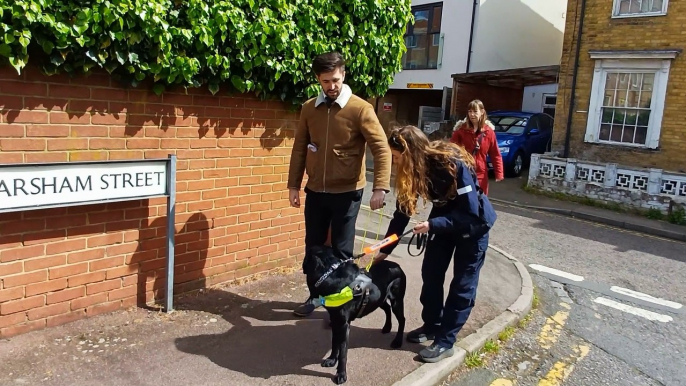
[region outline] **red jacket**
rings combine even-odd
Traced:
[[[479,183],[484,193],[488,194],[488,177],[487,156],[488,154],[493,165],[496,178],[499,180],[504,178],[504,174],[502,158],[499,150],[495,133],[491,122],[488,120],[480,132],[484,134],[481,141],[480,148],[474,156],[476,164],[476,172]],[[462,146],[472,155],[479,135],[470,129],[465,118],[465,120],[458,121],[450,141]]]

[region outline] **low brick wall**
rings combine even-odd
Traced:
[[[632,168],[615,164],[605,164],[533,154],[528,179],[528,186],[551,192],[562,193],[608,203],[613,203],[632,208],[644,210],[653,209],[668,214],[676,210],[686,210],[686,174],[669,172],[658,169],[650,169]]]
[[[168,92],[159,97],[146,89],[127,89],[120,87],[106,74],[96,74],[86,78],[46,77],[31,67],[21,76],[6,68],[0,70],[0,163],[17,163],[165,158],[170,154],[177,154],[176,260],[174,292],[179,293],[294,264],[302,256],[304,237],[303,214],[288,206],[286,185],[287,171],[297,114],[279,102],[264,102],[248,96],[214,96],[203,90]],[[165,283],[166,239],[165,198],[0,214],[0,338],[161,299]]]

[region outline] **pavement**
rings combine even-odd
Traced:
[[[680,241],[686,241],[686,226],[675,225],[668,222],[650,219],[632,214],[616,212],[601,208],[588,206],[570,201],[559,200],[540,195],[530,193],[522,189],[528,178],[527,173],[523,173],[520,178],[509,178],[497,183],[491,181],[489,188],[489,199],[496,204],[501,204],[536,210],[545,211],[570,217],[582,219],[633,231]]]
[[[63,385],[115,385],[124,384],[147,385],[322,385],[331,384],[335,369],[319,367],[330,350],[331,335],[326,311],[321,308],[308,318],[296,318],[291,311],[308,296],[303,276],[296,267],[259,277],[252,281],[216,287],[176,300],[177,310],[168,315],[153,309],[134,308],[23,335],[0,341],[0,384]],[[533,291],[527,270],[511,256],[492,245],[482,270],[475,308],[463,330],[459,333],[455,356],[435,364],[423,364],[415,358],[423,346],[406,342],[400,350],[391,350],[390,344],[394,334],[381,334],[385,314],[380,310],[354,322],[351,329],[348,362],[348,385],[434,385],[460,365],[468,353],[475,351],[509,325],[516,323],[530,308]],[[405,312],[407,318],[406,333],[421,325],[419,296],[421,285],[421,257],[408,256],[407,240],[403,240],[390,257],[402,266],[408,277]],[[380,238],[375,229],[386,229],[389,218],[363,209],[358,220],[357,249]],[[449,267],[445,285],[447,289],[453,273]],[[397,329],[397,321],[393,320],[393,329]]]

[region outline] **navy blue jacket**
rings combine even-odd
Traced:
[[[434,203],[428,219],[430,227],[429,233],[440,234],[454,234],[456,238],[481,238],[495,223],[497,216],[486,195],[481,193],[475,176],[470,169],[461,162],[456,162],[456,175],[451,175],[449,170],[435,161],[430,160],[428,166],[429,194]],[[393,234],[402,235],[411,218],[401,211],[396,202],[396,208],[385,237]],[[457,195],[451,200],[445,201],[453,180],[457,180]],[[397,246],[397,242],[381,249],[380,252],[389,254]]]

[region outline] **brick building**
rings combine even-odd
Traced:
[[[607,162],[639,167],[649,167],[675,171],[686,171],[686,133],[684,129],[686,96],[686,64],[682,50],[686,44],[686,36],[682,33],[686,25],[686,3],[672,0],[639,1],[635,0],[569,0],[568,6],[556,112],[553,148],[565,157],[594,162]]]
[[[303,251],[304,223],[300,210],[288,207],[286,184],[287,171],[297,113],[280,102],[261,101],[248,96],[214,96],[203,90],[168,92],[159,97],[145,88],[125,89],[117,86],[108,74],[94,74],[87,78],[47,77],[28,67],[20,77],[10,67],[0,69],[0,164],[71,161],[166,158],[170,154],[177,154],[176,257],[174,292],[180,293],[295,264]],[[165,285],[166,237],[165,198],[0,214],[0,337],[6,337],[160,299]]]

